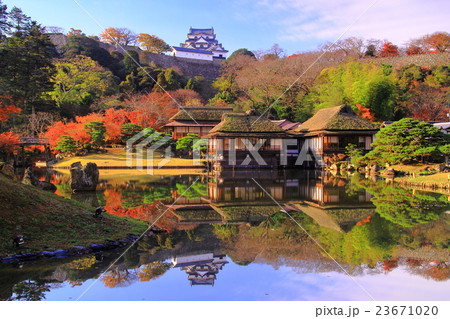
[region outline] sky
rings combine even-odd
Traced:
[[[174,0],[130,0],[126,1],[112,0],[0,0],[10,8],[17,6],[39,23],[46,26],[59,26],[67,31],[71,28],[80,29],[87,35],[99,35],[105,27],[125,27],[137,33],[147,33],[157,35],[171,45],[178,45],[186,40],[189,27],[198,28],[214,27],[217,38],[230,53],[240,48],[246,48],[250,50],[266,50],[276,43],[289,54],[314,50],[322,43],[331,42],[353,36],[369,39],[387,40],[402,47],[408,40],[438,31],[450,32],[450,7],[446,0],[288,0],[192,0],[188,1]]]

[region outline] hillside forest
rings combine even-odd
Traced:
[[[187,78],[178,68],[164,68],[149,60],[148,52],[162,54],[170,50],[170,46],[157,36],[145,33],[137,33],[125,28],[108,28],[98,35],[86,35],[80,30],[72,29],[66,32],[60,28],[41,25],[16,7],[10,9],[0,1],[0,150],[4,155],[15,152],[15,144],[20,137],[47,137],[56,151],[92,148],[121,144],[132,134],[146,128],[149,132],[158,131],[176,112],[179,105],[233,106],[235,111],[259,110],[272,119],[286,119],[297,122],[304,122],[318,110],[346,103],[361,116],[373,122],[393,121],[408,117],[422,121],[448,121],[450,70],[449,69],[450,33],[437,32],[412,39],[403,47],[384,40],[364,39],[351,37],[332,43],[325,43],[316,50],[289,55],[276,44],[268,50],[256,50],[240,49],[234,52],[222,63],[220,77],[213,79],[199,76]],[[68,43],[56,46],[51,40],[52,34],[67,34]]]

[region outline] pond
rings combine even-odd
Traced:
[[[344,300],[447,300],[450,284],[449,226],[450,222],[448,195],[417,191],[400,187],[381,179],[368,179],[357,175],[337,176],[319,171],[226,171],[213,174],[169,175],[134,175],[129,172],[101,171],[97,192],[90,194],[71,194],[67,175],[60,172],[40,172],[40,177],[57,184],[57,195],[73,198],[93,206],[102,206],[111,214],[144,220],[167,231],[144,237],[131,247],[70,258],[39,260],[25,263],[0,265],[0,300]]]

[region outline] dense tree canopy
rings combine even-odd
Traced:
[[[145,33],[140,33],[137,38],[137,40],[142,48],[147,51],[155,53],[159,53],[166,52],[170,50],[170,47],[165,41],[158,37],[154,35],[150,35]]]
[[[56,63],[56,73],[52,79],[54,84],[54,90],[49,94],[59,107],[65,103],[83,105],[81,104],[91,103],[94,99],[117,92],[117,86],[114,77],[111,72],[105,69],[88,57],[80,55],[70,59],[61,60]]]
[[[449,143],[449,137],[443,133],[436,127],[428,123],[422,122],[408,118],[404,118],[381,129],[376,135],[376,140],[371,144],[376,148],[364,156],[371,161],[376,161],[381,164],[388,163],[394,164],[405,163],[412,163],[421,161],[425,158],[432,158],[440,153],[438,148]]]

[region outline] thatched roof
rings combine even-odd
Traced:
[[[256,115],[247,114],[243,113],[227,113],[229,114],[224,114],[221,122],[213,128],[210,132],[211,135],[215,135],[223,133],[233,133],[231,134],[242,133],[248,134],[257,133],[284,133],[284,130],[274,123],[264,117],[260,117]]]
[[[290,133],[303,134],[319,131],[375,131],[379,129],[379,126],[372,123],[356,115],[350,106],[344,104],[340,106],[329,108],[319,110],[314,116],[296,128],[290,131]]]
[[[233,107],[225,107],[203,106],[183,106],[169,121],[193,121],[193,119],[198,122],[203,121],[216,122],[220,122],[224,113],[233,111]]]
[[[217,121],[210,122],[200,121],[199,120],[198,124],[192,121],[192,120],[190,121],[174,121],[167,123],[169,124],[164,125],[164,127],[207,127],[213,127],[217,125]]]

